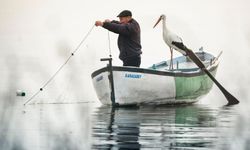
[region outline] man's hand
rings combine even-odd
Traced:
[[[103,26],[103,22],[101,21],[96,21],[95,24],[95,26]]]
[[[108,19],[107,19],[103,22],[112,22]]]

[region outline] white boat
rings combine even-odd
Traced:
[[[161,62],[153,65],[148,68],[128,67],[116,66],[112,66],[112,63],[106,67],[97,70],[92,73],[92,79],[95,91],[98,97],[102,104],[107,105],[115,104],[124,105],[154,104],[175,104],[192,103],[197,102],[200,98],[206,94],[211,90],[213,83],[211,79],[200,69],[186,56],[181,56],[173,59],[174,69],[169,69],[170,60]],[[210,54],[202,51],[200,52],[196,52],[196,54],[204,64],[210,73],[215,76],[217,68],[219,63],[217,58]]]

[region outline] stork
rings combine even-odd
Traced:
[[[178,51],[184,55],[189,57],[203,72],[207,74],[210,79],[214,82],[224,95],[229,103],[226,105],[232,105],[237,104],[240,102],[236,98],[223,87],[214,77],[206,68],[202,61],[198,58],[194,52],[186,47],[183,43],[181,38],[175,34],[169,31],[167,27],[166,26],[166,17],[165,15],[161,15],[160,17],[154,26],[155,27],[162,19],[163,25],[163,38],[165,42],[169,47],[171,52],[171,57],[170,68],[174,69],[173,68],[173,49],[177,50]]]
[[[156,23],[153,28],[155,28],[158,23],[162,20],[163,38],[163,39],[168,46],[169,46],[171,55],[170,68],[168,69],[173,69],[173,49],[177,50],[178,51],[184,55],[186,56],[187,55],[185,51],[187,50],[187,48],[183,43],[182,39],[174,33],[169,30],[166,25],[166,16],[163,14],[162,14]]]

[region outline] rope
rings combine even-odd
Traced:
[[[110,37],[109,30],[108,33],[108,38],[109,50],[109,57],[111,58],[112,57],[111,50]]]
[[[24,104],[25,105],[33,99],[42,91],[43,91],[43,90],[56,76],[63,68],[69,61],[79,49],[83,42],[85,41],[92,31],[95,25],[93,25],[84,37],[79,44],[71,54],[66,60],[59,68],[43,86],[32,96],[31,97],[31,98],[27,100]]]

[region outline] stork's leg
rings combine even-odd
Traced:
[[[171,69],[171,65],[172,61],[171,62],[171,57],[170,57],[169,70]],[[171,53],[171,47],[169,47],[170,51],[170,55]]]
[[[173,49],[171,47],[171,65],[172,63],[171,69],[173,69]]]
[[[170,50],[171,56],[169,69],[173,69],[173,49],[171,47]]]

